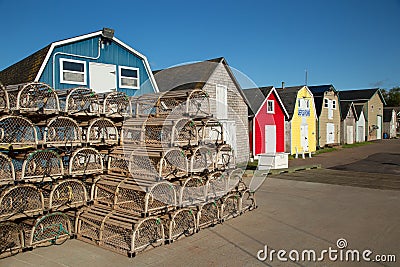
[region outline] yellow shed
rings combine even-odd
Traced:
[[[278,92],[285,107],[288,112],[289,117],[285,123],[286,148],[286,152],[290,153],[290,154],[314,152],[316,151],[316,113],[313,95],[307,86],[296,86],[292,87],[278,88]]]

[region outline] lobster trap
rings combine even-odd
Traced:
[[[9,187],[3,190],[0,195],[0,221],[11,220],[24,217],[28,217],[40,214],[44,211],[44,198],[42,192],[35,186],[31,184],[24,184],[22,185],[17,185]]]
[[[107,175],[101,175],[95,182],[92,187],[92,198],[95,204],[102,204],[112,207],[116,210],[128,212],[134,212],[141,215],[143,217],[165,212],[172,209],[176,206],[177,196],[175,188],[171,183],[164,181],[155,181],[156,177],[146,176],[138,177],[126,177]]]
[[[62,178],[64,174],[63,162],[61,158],[55,151],[49,150],[36,150],[28,155],[24,161],[22,167],[21,180],[30,181],[47,181]]]
[[[220,211],[219,202],[215,201],[205,203],[198,207],[197,218],[197,229],[199,230],[207,227],[217,225],[220,221]]]
[[[17,223],[9,221],[4,222],[0,222],[0,259],[6,257],[14,255],[22,251],[24,247],[24,240],[23,229],[21,225]]]
[[[67,95],[65,101],[65,110],[69,115],[82,116],[98,116],[100,113],[100,109],[99,98],[97,94],[92,90],[88,88],[82,87],[78,87],[71,90]]]
[[[85,133],[87,143],[94,145],[117,145],[119,139],[118,130],[114,123],[110,119],[104,118],[96,118],[90,122],[89,126]]]
[[[73,176],[85,175],[96,174],[101,174],[104,168],[103,165],[103,157],[96,149],[88,147],[83,147],[85,148],[80,148],[73,152],[72,156],[70,157],[69,166],[69,174]]]
[[[67,117],[56,117],[51,119],[46,128],[44,134],[44,144],[57,147],[64,146],[77,146],[81,144],[82,140],[82,136],[81,131],[78,124],[74,119]]]
[[[88,196],[85,184],[82,181],[74,179],[67,179],[65,180],[61,180],[54,184],[48,184],[42,187],[44,194],[45,205],[46,209],[56,211],[60,211],[71,208],[77,208],[82,206],[86,204],[88,200]]]
[[[256,208],[257,206],[256,204],[255,193],[250,191],[249,189],[245,189],[245,190],[240,192],[241,198],[241,212],[251,211],[252,210]]]
[[[71,237],[73,231],[71,226],[69,217],[65,214],[60,212],[54,212],[42,216],[36,219],[27,219],[23,221],[23,225],[25,230],[25,242],[27,247],[33,248],[43,246],[47,246],[55,244],[60,244],[64,242]]]
[[[93,206],[84,210],[77,218],[77,238],[88,243],[93,243],[101,247],[132,257],[137,253],[153,247],[159,246],[163,244],[165,238],[163,225],[158,217],[139,218],[135,213],[127,213],[119,211],[113,211],[106,207],[102,206]]]
[[[188,208],[182,208],[170,213],[164,217],[164,225],[167,236],[167,242],[170,243],[183,237],[193,235],[196,231],[196,217],[195,210]]]
[[[48,85],[44,83],[37,82],[34,82],[23,85],[22,87],[18,92],[17,96],[15,109],[22,113],[35,113],[54,114],[60,112],[59,100],[55,90]]]
[[[8,115],[0,118],[0,147],[7,150],[12,149],[18,149],[22,148],[35,147],[38,143],[37,132],[35,127],[31,121],[21,116]]]
[[[190,161],[190,165],[189,172],[194,173],[201,173],[207,171],[211,171],[215,168],[214,167],[215,150],[209,147],[205,146],[198,146],[193,149],[192,149],[190,154],[188,156]]]
[[[201,119],[197,119],[195,120],[196,126],[198,133],[199,143],[203,144],[204,145],[222,145],[224,142],[224,135],[223,126],[217,119],[211,118],[205,118]]]
[[[0,153],[0,185],[14,183],[15,179],[15,172],[14,165],[12,161],[9,157],[2,153]]]
[[[123,143],[127,145],[131,144],[136,145],[156,146],[158,147],[163,146],[167,147],[174,146],[184,146],[197,145],[198,141],[197,136],[197,132],[195,124],[193,120],[189,118],[183,117],[178,118],[174,117],[161,118],[155,117],[150,117],[146,118],[131,118],[125,121],[123,127]]]
[[[128,97],[125,93],[116,91],[118,92],[112,92],[106,95],[104,100],[103,103],[103,111],[102,109],[103,114],[104,114],[109,117],[124,117],[131,116],[131,104]]]
[[[6,89],[0,81],[0,113],[8,113],[10,109],[9,95]]]
[[[199,205],[205,202],[207,198],[208,181],[200,176],[192,176],[180,181],[179,192],[179,205],[182,207],[192,206]]]
[[[221,210],[220,215],[221,213],[221,220],[225,221],[225,220],[239,216],[241,213],[241,197],[239,193],[238,192],[234,192],[227,195],[221,199],[222,201]]]
[[[217,171],[210,174],[209,173],[208,180],[207,200],[215,200],[220,198],[228,193],[228,181],[229,177],[226,173],[219,171]]]
[[[188,174],[188,163],[187,159],[183,150],[179,148],[170,148],[165,150],[165,151],[161,148],[150,148],[145,149],[136,149],[131,152],[129,168],[131,173],[144,173],[148,172],[156,174],[164,179],[169,179],[178,177],[182,177]]]
[[[235,157],[233,149],[229,144],[224,144],[219,146],[218,145],[217,149],[215,161],[215,168],[222,171],[231,169],[236,167]]]

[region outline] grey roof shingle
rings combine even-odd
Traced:
[[[373,88],[369,89],[365,89],[347,90],[340,91],[339,94],[340,100],[347,101],[351,101],[355,103],[362,103],[368,101],[377,93],[378,93],[384,105],[386,104],[385,100],[380,89],[378,88]]]
[[[258,88],[253,88],[251,89],[244,89],[243,92],[245,95],[248,101],[250,109],[249,110],[249,115],[251,115],[256,114],[256,113],[260,108],[264,102],[266,95]]]
[[[294,113],[296,103],[297,95],[299,90],[305,86],[294,86],[292,87],[285,87],[284,89],[280,88],[277,88],[277,91],[282,101],[289,116],[290,121]]]

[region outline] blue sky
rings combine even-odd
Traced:
[[[281,81],[285,81],[286,86],[305,84],[305,70],[308,69],[308,85],[333,83],[340,90],[372,87],[391,88],[400,84],[400,0],[325,0],[237,1],[173,1],[97,1],[71,0],[63,2],[59,1],[10,1],[0,0],[0,24],[2,28],[0,47],[0,71],[52,42],[99,30],[106,26],[114,29],[116,37],[147,56],[153,70],[160,69],[186,62],[200,61],[221,56],[225,57],[230,65],[246,75],[258,86],[273,85],[280,88]]]

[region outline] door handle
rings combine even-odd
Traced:
[[[115,75],[116,73],[116,71],[111,71],[110,73]]]

